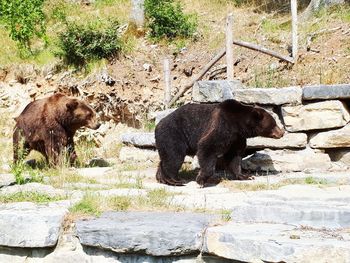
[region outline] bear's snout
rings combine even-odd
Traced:
[[[281,138],[281,136],[282,138],[285,132],[284,129],[282,129],[277,126],[272,130],[271,135],[271,137],[277,139]]]

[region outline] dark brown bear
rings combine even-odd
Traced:
[[[260,136],[275,138],[280,138],[284,135],[284,130],[278,127],[273,117],[264,109],[243,104],[234,100],[227,100],[221,103],[207,104],[188,104],[181,107],[160,121],[157,126],[155,132],[156,145],[160,157],[160,161],[156,177],[158,182],[171,185],[183,185],[178,176],[178,172],[183,162],[186,155],[197,155],[200,167],[200,171],[196,179],[198,184],[205,186],[217,181],[214,177],[215,168],[218,162],[223,163],[226,170],[233,174],[236,178],[241,180],[249,178],[241,173],[241,164],[242,156],[246,148],[246,140],[251,137]]]
[[[63,153],[66,151],[69,157],[71,165],[75,161],[76,157],[73,138],[76,130],[84,126],[93,129],[98,129],[100,125],[97,123],[95,111],[85,103],[77,99],[70,98],[61,93],[57,93],[52,96],[34,101],[28,104],[20,115],[15,119],[16,123],[13,136],[14,162],[19,161],[19,158],[23,158],[32,150],[38,151],[44,155],[46,159],[50,164],[57,165]]]

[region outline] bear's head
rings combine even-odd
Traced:
[[[69,117],[69,126],[74,129],[78,129],[81,127],[87,127],[93,129],[97,129],[100,127],[100,123],[98,123],[96,113],[91,107],[82,101],[75,99],[71,99],[66,103],[66,107]]]
[[[282,137],[284,134],[284,129],[279,128],[275,120],[272,115],[262,108],[258,107],[253,107],[252,112],[251,110],[252,118],[250,119],[250,123],[254,130],[255,136],[260,136],[278,139]]]

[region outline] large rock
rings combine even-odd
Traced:
[[[63,220],[65,215],[68,211],[67,208],[71,203],[62,201],[55,204],[45,205],[36,205],[32,203],[19,203],[3,205],[0,205],[0,246],[13,247],[32,248],[51,247],[56,245]]]
[[[310,138],[310,146],[313,148],[329,148],[350,147],[350,124],[349,124],[344,127],[340,129],[317,133]]]
[[[133,132],[133,133],[122,134],[121,139],[124,144],[137,146],[140,147],[155,147],[155,139],[154,134],[153,132],[145,133],[146,132],[141,133],[137,132]]]
[[[206,238],[206,252],[225,258],[247,262],[344,262],[350,262],[350,252],[349,248],[350,244],[349,236],[344,232],[335,232],[319,231],[298,229],[291,225],[263,223],[256,223],[252,224],[244,223],[231,223],[227,225],[208,228]]]
[[[326,203],[306,200],[304,201],[288,201],[280,199],[262,199],[258,200],[254,200],[243,205],[237,206],[232,210],[231,216],[235,222],[260,222],[283,223],[301,226],[306,226],[316,228],[327,228],[331,229],[346,228],[350,227],[350,207],[346,204],[341,204],[332,202]]]
[[[307,100],[332,99],[349,99],[350,97],[350,84],[338,84],[334,85],[317,85],[307,86],[303,87],[303,100]]]
[[[307,170],[321,170],[325,171],[331,168],[331,161],[328,155],[320,151],[315,151],[309,148],[305,148],[307,149],[297,151],[291,150],[270,150],[268,149],[256,152],[252,156],[245,158],[242,162],[242,168],[252,171],[259,171],[282,172],[302,171]]]
[[[242,88],[242,85],[240,81],[213,80],[215,81],[198,81],[193,85],[192,92],[192,101],[197,102],[220,102],[225,100],[234,98],[232,93],[234,89]]]
[[[283,88],[259,88],[239,89],[233,91],[233,96],[236,100],[247,103],[252,104],[256,103],[261,104],[283,105],[284,104],[300,104],[302,99],[302,89],[299,87],[287,87]]]
[[[159,160],[159,156],[157,151],[153,150],[145,149],[141,149],[134,147],[122,147],[119,154],[119,159],[123,162],[129,161],[138,162],[148,162],[146,161],[153,162],[158,162]]]
[[[177,109],[178,108],[173,108],[171,109],[167,109],[162,111],[154,112],[150,113],[148,117],[150,118],[148,119],[155,119],[155,124],[158,124],[161,119],[162,119]]]
[[[204,214],[186,213],[158,212],[108,212],[103,214],[100,218],[84,221],[78,221],[76,227],[78,236],[82,245],[90,247],[96,247],[121,253],[128,253],[143,254],[157,256],[182,255],[200,253],[203,232],[213,217]]]
[[[250,148],[258,149],[267,148],[282,149],[287,148],[305,148],[307,144],[307,135],[304,133],[286,133],[282,138],[278,139],[269,138],[263,137],[259,137],[249,138],[247,141],[247,147]]]
[[[275,105],[290,104],[300,104],[302,99],[302,89],[299,87],[273,88],[244,88],[239,81],[226,81],[219,80],[215,81],[197,81],[193,87],[192,94],[192,100],[196,102],[220,102],[229,99],[235,99],[239,101],[251,104],[255,103],[262,104],[271,104]]]
[[[342,127],[348,123],[350,119],[350,115],[345,106],[342,102],[333,100],[334,101],[328,101],[306,104],[307,105],[291,106],[282,106],[282,113],[286,129],[291,132],[311,130],[320,129],[327,129],[331,128]]]

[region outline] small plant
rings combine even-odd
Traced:
[[[88,194],[85,194],[81,201],[77,203],[72,207],[70,208],[70,212],[79,214],[83,214],[99,216],[101,213],[101,205],[100,198],[97,196],[90,193],[86,193]]]
[[[105,25],[100,21],[94,21],[96,22],[91,22],[81,25],[71,22],[67,24],[67,29],[63,32],[59,34],[59,44],[60,51],[55,54],[63,59],[64,62],[79,68],[86,66],[87,63],[98,59],[112,59],[118,55],[121,50],[122,46],[120,39],[118,37],[117,30],[119,26],[118,22],[113,21]]]
[[[305,183],[308,184],[313,184],[322,185],[327,184],[327,181],[324,179],[318,179],[310,176],[305,178]]]
[[[145,13],[148,19],[148,23],[147,26],[150,30],[150,37],[156,40],[159,40],[163,38],[166,38],[171,40],[180,37],[188,38],[193,37],[196,31],[197,27],[197,21],[196,17],[192,14],[184,14],[182,7],[178,1],[170,0],[145,0]]]
[[[43,12],[43,8],[44,0],[13,0],[9,1],[5,0],[0,0],[0,20],[4,23],[7,30],[9,30],[10,37],[17,42],[20,49],[25,49],[30,50],[31,43],[30,42],[33,37],[36,36],[45,40],[46,42],[46,21],[45,16]]]
[[[119,211],[124,211],[128,210],[128,208],[132,205],[132,201],[130,196],[116,196],[108,199],[108,207],[112,209],[112,210]]]
[[[221,219],[226,222],[230,221],[232,219],[231,216],[232,211],[228,210],[221,210]]]

